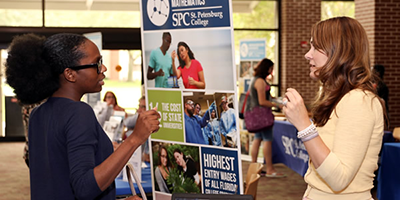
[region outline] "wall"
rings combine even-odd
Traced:
[[[370,42],[371,64],[381,64],[385,66],[386,70],[384,80],[389,88],[389,108],[390,126],[387,130],[393,130],[394,127],[400,126],[400,24],[400,1],[396,0],[355,0],[355,16],[365,28]],[[296,88],[303,97],[306,104],[312,103],[318,89],[318,83],[312,81],[309,77],[309,67],[308,62],[304,59],[304,55],[308,50],[309,47],[303,48],[300,45],[301,40],[309,42],[311,26],[321,19],[321,0],[282,0],[281,11],[281,94],[283,97],[286,88],[291,87]]]
[[[321,19],[321,0],[282,0],[281,11],[281,91],[281,95],[284,96],[284,93],[288,87],[297,89],[304,99],[306,105],[312,103],[318,89],[319,83],[310,79],[309,74],[310,71],[308,62],[304,57],[305,53],[309,50],[309,45],[303,48],[299,45],[301,41],[305,41],[309,44],[311,27]]]
[[[400,5],[400,1],[396,0],[377,0],[373,1],[369,0],[355,0],[355,16],[365,28],[369,37],[371,57],[371,64],[381,64],[385,66],[385,73],[384,80],[389,89],[389,111],[390,125],[389,130],[393,130],[394,127],[400,126],[400,45],[400,11],[399,13]]]

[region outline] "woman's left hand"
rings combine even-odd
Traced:
[[[285,92],[285,97],[282,102],[288,101],[287,102],[283,107],[283,111],[285,115],[289,122],[291,122],[299,131],[303,130],[308,127],[311,123],[308,114],[308,112],[305,106],[303,99],[299,93],[294,89],[292,88],[288,88],[286,94]]]

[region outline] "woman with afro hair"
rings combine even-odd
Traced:
[[[85,93],[101,92],[105,77],[104,73],[107,69],[102,63],[102,57],[95,44],[82,35],[63,33],[51,36],[47,38],[33,34],[27,34],[15,37],[10,45],[6,62],[6,79],[9,85],[13,88],[17,98],[24,104],[35,104],[47,98],[47,101],[33,110],[30,117],[29,128],[29,147],[31,199],[116,199],[116,192],[114,180],[137,148],[144,143],[150,134],[158,130],[159,126],[159,114],[154,110],[146,111],[140,114],[134,131],[117,150],[113,153],[113,145],[99,124],[91,107],[80,100]],[[139,198],[135,196],[130,199]]]

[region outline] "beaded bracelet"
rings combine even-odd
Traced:
[[[318,133],[314,124],[313,125],[313,121],[310,126],[309,126],[305,129],[299,132],[298,131],[297,137],[300,139],[307,137],[307,136],[315,134],[315,133],[318,134]]]
[[[315,131],[315,132],[309,135],[302,138],[301,139],[302,142],[305,142],[310,140],[318,136],[319,135],[317,131]]]

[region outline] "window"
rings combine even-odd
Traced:
[[[279,56],[278,58],[279,50],[279,1],[246,1],[247,5],[244,5],[244,1],[238,2],[233,0],[233,15],[235,50],[235,54],[238,78],[239,82],[243,82],[240,79],[241,76],[240,49],[239,45],[241,40],[250,39],[265,39],[266,43],[266,48],[265,57],[271,60],[275,63],[274,67],[273,76],[269,77],[272,84],[271,95],[278,98],[279,92]],[[251,62],[250,66],[254,66],[259,62]]]
[[[347,16],[353,18],[355,18],[355,5],[354,1],[322,1],[321,4],[321,20],[323,20],[334,17],[341,16]]]

